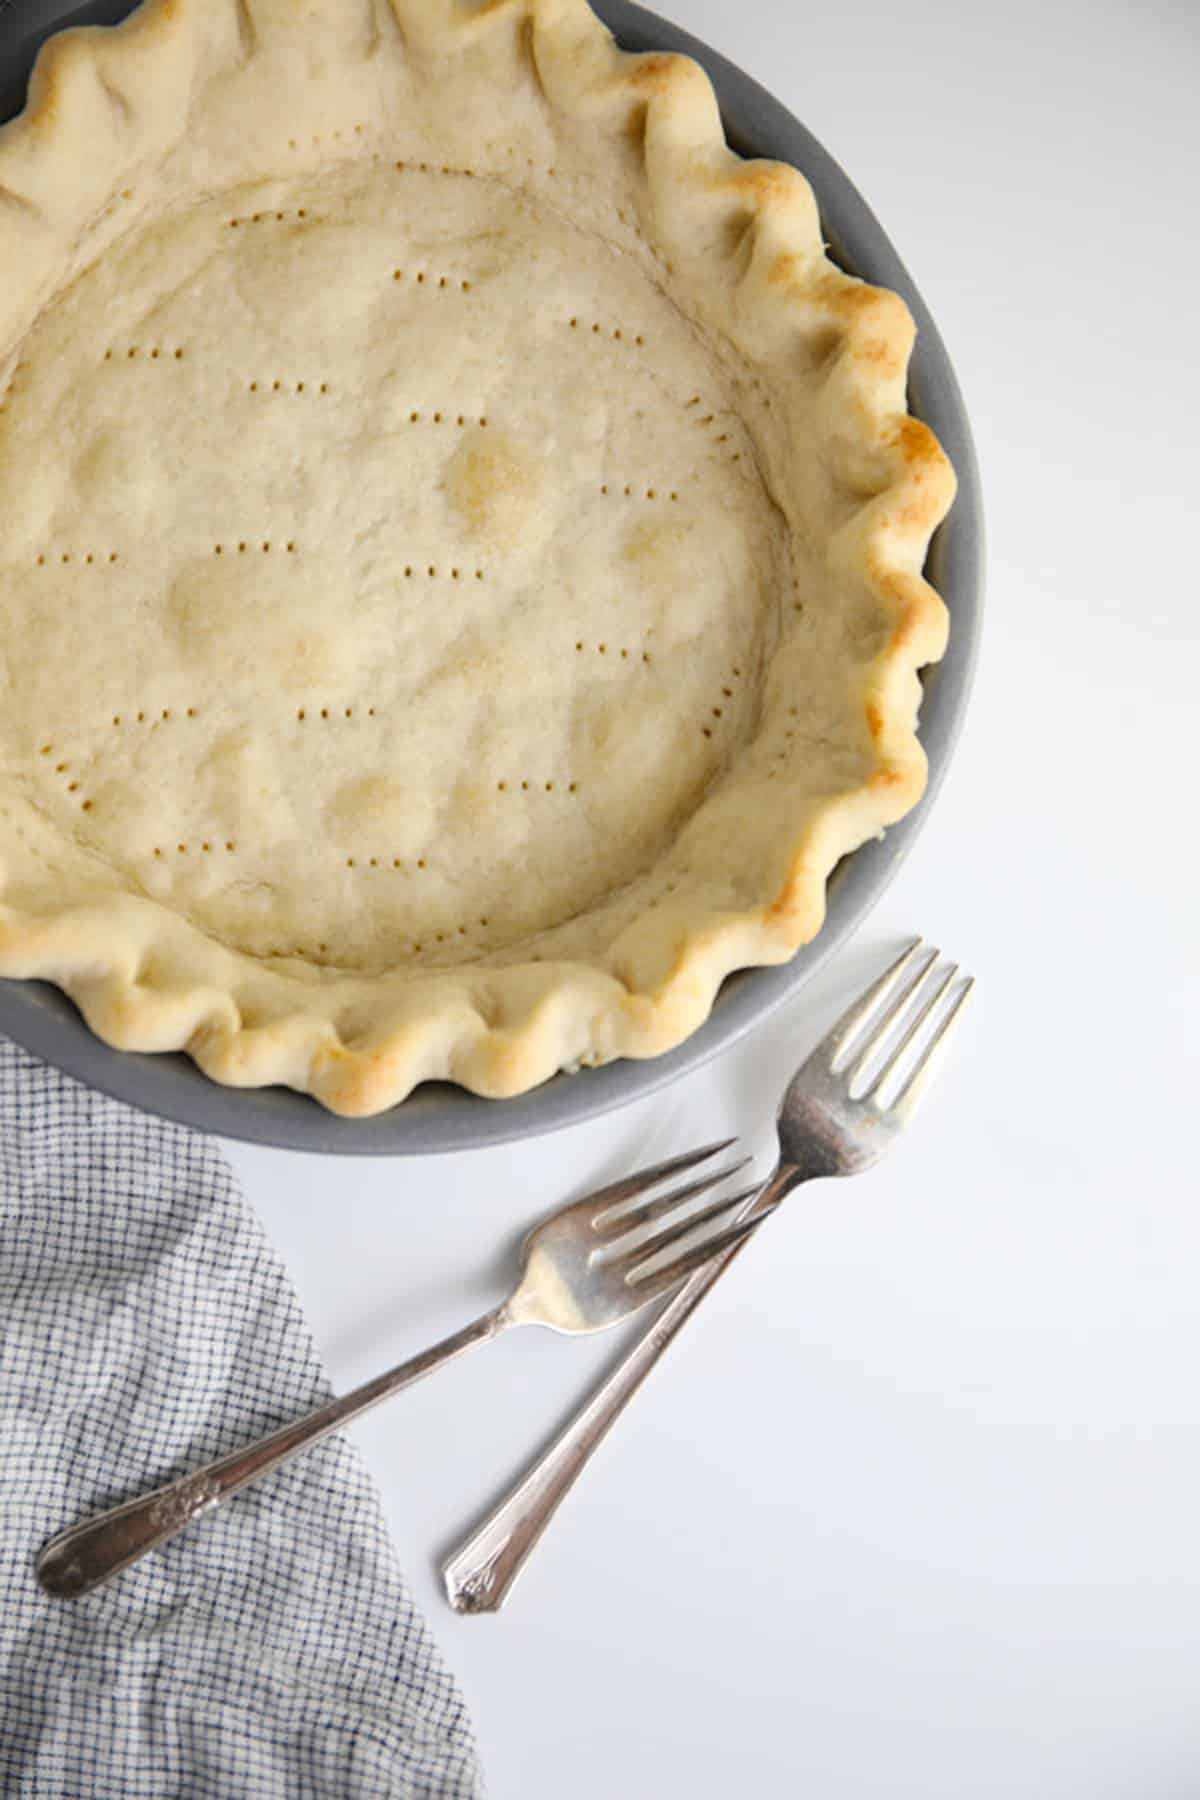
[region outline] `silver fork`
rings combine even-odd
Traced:
[[[915,939],[880,979],[865,991],[819,1043],[789,1083],[778,1110],[779,1155],[774,1170],[747,1205],[742,1223],[760,1222],[799,1183],[816,1178],[859,1173],[878,1161],[905,1126],[930,1084],[973,983],[968,976],[951,992],[958,965],[938,969],[939,953]],[[599,1444],[692,1312],[744,1247],[744,1238],[694,1274],[537,1462],[442,1567],[450,1605],[460,1612],[498,1611],[549,1522]]]
[[[532,1230],[523,1243],[520,1280],[506,1301],[437,1345],[336,1400],[179,1480],[76,1524],[46,1543],[35,1563],[42,1588],[62,1599],[83,1595],[184,1530],[193,1521],[371,1407],[513,1325],[541,1325],[566,1334],[591,1333],[614,1325],[746,1239],[758,1226],[761,1216],[735,1218],[758,1184],[697,1209],[691,1203],[746,1164],[748,1158],[630,1207],[629,1202],[666,1180],[715,1156],[735,1140],[729,1139],[668,1160],[558,1210]]]

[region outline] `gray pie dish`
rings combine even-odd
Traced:
[[[368,1119],[339,1119],[310,1098],[281,1088],[229,1089],[213,1083],[183,1054],[144,1055],[114,1050],[93,1035],[68,997],[44,982],[0,980],[0,1030],[36,1055],[99,1091],[194,1129],[289,1150],[342,1154],[419,1154],[500,1145],[593,1118],[660,1089],[740,1039],[799,989],[857,928],[913,845],[944,777],[965,712],[981,625],[983,574],[983,520],[979,475],[964,403],[944,345],[925,304],[879,223],[842,170],[798,120],[747,75],[679,28],[627,0],[594,0],[594,7],[626,49],[684,51],[705,66],[716,90],[730,145],[742,154],[779,159],[799,167],[815,189],[830,255],[847,271],[902,294],[917,322],[917,339],[909,379],[909,409],[933,428],[955,468],[959,485],[953,509],[931,544],[925,572],[948,604],[952,624],[947,655],[925,675],[920,733],[929,761],[929,783],[921,805],[885,834],[842,860],[829,882],[827,919],[817,939],[781,967],[740,972],[725,981],[708,1021],[675,1051],[649,1061],[625,1061],[554,1078],[516,1100],[487,1100],[445,1083],[426,1083],[392,1110]],[[0,8],[0,121],[19,111],[35,52],[45,37],[66,25],[115,23],[134,9],[128,0],[94,0],[86,6],[64,6],[60,0],[26,0],[20,8]]]

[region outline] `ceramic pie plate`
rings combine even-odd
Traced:
[[[914,315],[919,334],[910,376],[909,407],[940,439],[959,475],[959,502],[932,545],[926,573],[947,602],[953,623],[950,654],[926,679],[920,731],[931,772],[927,795],[919,810],[843,861],[830,880],[826,923],[813,944],[780,969],[748,972],[726,980],[708,1022],[678,1050],[650,1061],[625,1061],[554,1078],[520,1098],[497,1103],[427,1082],[401,1106],[363,1121],[334,1118],[302,1096],[278,1089],[224,1090],[181,1057],[145,1057],[111,1050],[92,1036],[67,999],[39,984],[5,982],[0,993],[0,1026],[32,1050],[98,1088],[198,1128],[294,1148],[363,1152],[429,1151],[496,1142],[558,1127],[648,1093],[736,1038],[795,988],[853,928],[902,856],[942,774],[966,696],[979,600],[980,527],[977,483],[965,420],[951,371],[926,311],[882,233],[847,181],[802,128],[753,84],[694,41],[638,9],[619,5],[597,8],[625,48],[683,50],[705,64],[717,91],[729,140],[738,152],[793,163],[809,178],[820,202],[824,235],[834,259],[853,274],[900,293]],[[34,19],[32,7],[22,11],[19,44],[10,18],[0,12],[0,113],[20,106],[20,81],[39,36],[51,25],[112,22],[129,9],[109,4]]]

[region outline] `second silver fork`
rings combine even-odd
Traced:
[[[790,1080],[778,1110],[779,1155],[773,1172],[744,1209],[744,1223],[759,1223],[797,1184],[815,1178],[859,1173],[880,1158],[909,1120],[930,1083],[973,982],[968,978],[952,991],[958,967],[938,969],[939,953],[916,940],[838,1021]],[[744,1247],[740,1242],[691,1278],[539,1460],[442,1567],[450,1605],[460,1612],[498,1611],[555,1512],[622,1411],[696,1307]]]

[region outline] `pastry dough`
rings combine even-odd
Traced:
[[[784,960],[818,931],[833,863],[911,808],[923,789],[917,669],[942,653],[946,612],[920,571],[954,481],[936,441],[904,408],[912,321],[899,298],[846,276],[825,258],[812,192],[797,171],[728,151],[707,77],[685,58],[622,54],[582,0],[152,0],[120,28],[65,33],[41,53],[26,114],[0,132],[0,971],[58,982],[105,1040],[125,1050],[187,1050],[217,1081],[290,1084],[348,1115],[380,1111],[432,1077],[498,1097],[523,1092],[559,1069],[666,1051],[700,1025],[730,970]]]

